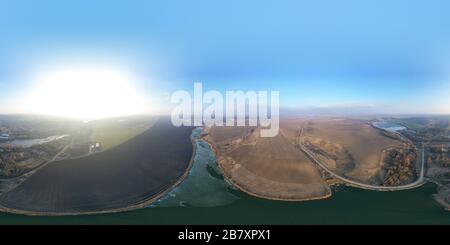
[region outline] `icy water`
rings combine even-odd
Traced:
[[[249,196],[232,188],[224,181],[216,164],[216,158],[204,141],[196,140],[197,150],[193,166],[187,179],[161,199],[147,208],[123,213],[86,216],[54,217],[29,217],[6,214],[0,214],[0,224],[450,224],[450,212],[446,212],[434,202],[432,196],[436,191],[436,187],[432,184],[428,184],[416,189],[398,192],[379,192],[363,190],[347,187],[333,187],[333,196],[329,199],[297,203],[265,200]],[[199,130],[193,132],[193,137],[198,138]]]
[[[193,165],[189,173],[189,175],[181,184],[155,203],[149,206],[153,208],[160,207],[208,207],[221,206],[233,203],[238,198],[230,192],[231,186],[224,180],[216,163],[216,157],[211,152],[209,145],[204,141],[198,138],[202,129],[198,128],[193,131],[192,137],[196,139],[196,152]]]
[[[374,126],[380,128],[390,131],[395,132],[407,129],[405,126],[398,124],[390,122],[386,122],[385,121],[381,122],[377,122],[373,123]]]

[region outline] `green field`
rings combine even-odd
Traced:
[[[129,121],[125,122],[115,119],[117,120],[105,120],[97,121],[92,123],[92,128],[91,139],[92,141],[101,143],[102,147],[102,150],[107,150],[121,144],[130,139],[140,134],[153,125],[154,120],[144,121],[146,122],[138,121]]]

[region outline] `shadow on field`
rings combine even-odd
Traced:
[[[169,188],[181,178],[187,169],[193,152],[193,148],[190,138],[192,127],[174,127],[168,119],[161,119],[148,130],[123,144],[104,152],[78,159],[65,160],[49,163],[14,189],[0,196],[0,203],[5,207],[30,212],[69,213],[102,211],[121,208],[137,204],[154,197]]]

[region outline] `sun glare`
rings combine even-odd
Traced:
[[[25,102],[26,109],[32,113],[74,118],[83,119],[97,119],[101,118],[145,113],[149,109],[144,97],[133,85],[133,79],[125,73],[106,69],[67,69],[50,72],[42,73],[36,77],[36,85],[31,89],[26,97]]]

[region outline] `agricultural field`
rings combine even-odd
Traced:
[[[301,138],[302,144],[306,146],[319,157],[322,162],[326,164],[329,169],[339,174],[364,183],[373,184],[382,184],[384,176],[383,163],[387,153],[393,150],[408,149],[412,147],[408,143],[388,133],[373,127],[366,120],[342,119],[317,119],[315,120],[309,120],[304,126]]]
[[[329,187],[321,177],[320,173],[308,158],[281,134],[275,137],[269,138],[259,138],[259,128],[243,127],[214,127],[209,130],[209,134],[205,137],[214,147],[219,158],[219,164],[227,178],[236,186],[249,194],[268,199],[285,200],[308,200],[322,198],[326,197],[330,195]]]
[[[94,142],[98,142],[102,145],[102,150],[107,150],[119,145],[136,136],[143,132],[152,126],[152,125],[156,120],[156,118],[129,118],[125,119],[106,119],[97,121],[93,121],[89,123],[90,128],[91,132],[91,140]]]
[[[117,147],[85,157],[51,162],[29,177],[13,189],[0,195],[0,205],[6,211],[33,215],[42,214],[74,214],[109,211],[114,210],[126,210],[142,204],[160,195],[183,178],[188,170],[193,152],[193,146],[190,138],[192,127],[174,127],[167,119],[160,119],[148,130]]]

